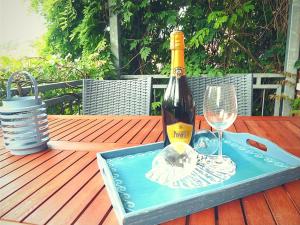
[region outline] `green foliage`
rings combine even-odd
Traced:
[[[300,59],[296,61],[294,66],[296,69],[300,69]]]
[[[114,78],[115,70],[112,60],[113,58],[111,53],[109,43],[108,20],[108,10],[107,1],[91,0],[49,0],[45,1],[41,0],[32,0],[32,4],[33,8],[42,13],[47,21],[48,30],[41,45],[40,53],[42,57],[48,57],[54,55],[58,56],[63,59],[68,58],[68,63],[72,62],[76,68],[77,64],[83,72],[77,79],[81,77],[102,78]]]
[[[121,26],[122,74],[169,74],[170,64],[169,35],[175,29],[180,29],[185,33],[186,49],[185,53],[186,71],[189,76],[198,76],[202,74],[207,74],[211,76],[221,76],[228,73],[266,72],[278,72],[283,71],[287,25],[288,0],[277,1],[269,0],[190,0],[182,1],[178,0],[170,1],[165,0],[157,1],[141,0],[137,1],[129,0],[113,0],[114,6],[110,9],[119,15]],[[1,64],[0,75],[2,79],[17,70],[27,70],[34,74],[40,81],[60,81],[90,77],[97,79],[113,79],[115,74],[109,40],[109,9],[108,0],[31,0],[33,8],[46,17],[48,31],[38,45],[40,52],[40,57],[20,60],[1,58]],[[153,109],[159,108],[159,103],[154,103]],[[2,80],[0,85],[4,85]]]
[[[151,52],[151,49],[148,47],[143,47],[142,49],[141,47],[140,53],[142,60],[146,61],[148,57]]]
[[[300,110],[300,98],[296,98],[293,102],[292,105],[292,109],[295,110]]]
[[[288,0],[283,0],[279,5],[276,1],[266,0],[208,0],[196,1],[192,0],[182,1],[151,1],[113,0],[112,11],[119,14],[121,26],[122,68],[122,74],[155,74],[159,73],[168,74],[170,60],[169,41],[170,32],[176,28],[183,30],[186,38],[186,68],[188,75],[196,76],[200,74],[219,75],[228,73],[249,72],[275,72],[282,71],[283,67],[286,31]],[[71,52],[73,60],[100,51],[99,60],[104,60],[112,66],[112,56],[108,45],[109,41],[109,12],[108,1],[104,0],[31,0],[34,8],[41,11],[48,21],[48,31],[45,37],[45,42],[42,54],[59,54],[64,58]],[[109,71],[113,71],[113,67],[108,65]]]
[[[191,0],[183,1],[141,1],[115,0],[116,4],[114,10],[120,14],[122,34],[121,41],[123,52],[123,65],[127,65],[123,69],[123,74],[154,74],[158,73],[169,74],[170,55],[168,39],[171,31],[176,28],[183,30],[186,38],[186,68],[188,75],[207,74],[217,76],[228,73],[249,72],[277,72],[283,70],[288,1],[284,0],[279,4],[271,0],[233,1],[225,0],[195,1]]]
[[[1,85],[2,91],[5,87],[4,82],[13,72],[25,70],[33,74],[40,83],[56,82],[81,79],[85,78],[102,79],[113,79],[115,76],[115,69],[113,65],[111,52],[108,40],[109,34],[107,31],[108,21],[108,15],[106,1],[90,0],[65,0],[32,0],[32,7],[42,14],[46,18],[48,31],[43,38],[36,44],[39,49],[39,57],[16,59],[5,57],[0,57],[0,69]],[[46,98],[67,93],[56,90],[54,93],[50,92],[46,93]]]
[[[86,78],[101,79],[109,77],[112,78],[110,73],[113,68],[111,64],[99,59],[100,58],[96,52],[95,54],[86,55],[80,58],[73,60],[71,54],[64,57],[57,55],[48,55],[44,57],[39,57],[16,59],[8,57],[0,57],[0,101],[6,97],[6,81],[12,73],[19,71],[28,71],[34,76],[39,84],[75,80]],[[48,91],[42,95],[43,100],[67,94],[75,94],[81,91],[75,88],[64,88],[66,89]],[[52,112],[57,114],[62,112],[62,110],[57,108]],[[72,112],[78,112],[78,105],[77,108]],[[64,114],[69,112],[65,110]]]
[[[56,82],[72,80],[76,80],[86,78],[90,78],[99,79],[106,78],[113,67],[111,64],[107,63],[107,61],[99,59],[99,53],[95,53],[93,54],[87,55],[80,58],[72,59],[72,55],[70,53],[64,57],[60,55],[47,55],[43,57],[27,57],[20,59],[16,59],[8,57],[0,57],[0,74],[1,80],[7,79],[12,73],[23,70],[27,71],[31,73],[35,76],[38,81],[43,82]]]
[[[159,115],[162,113],[160,112],[162,101],[155,101],[157,102],[152,102],[151,105],[151,115]]]
[[[296,115],[300,115],[300,98],[297,98],[293,100],[292,103],[292,109],[291,113]]]

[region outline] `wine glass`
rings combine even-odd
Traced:
[[[219,85],[211,85],[207,86],[205,93],[203,107],[204,112],[204,116],[206,120],[210,126],[217,130],[219,140],[218,145],[218,154],[215,160],[213,165],[216,170],[222,170],[229,173],[235,171],[235,163],[228,157],[222,155],[222,132],[231,126],[235,120],[237,116],[237,101],[236,92],[234,86],[230,84],[223,84]]]

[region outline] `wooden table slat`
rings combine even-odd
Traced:
[[[111,218],[107,218],[107,215],[111,209],[112,208],[108,194],[105,188],[103,188],[99,194],[93,200],[90,204],[90,205],[80,216],[73,225],[78,225],[82,224],[83,225],[87,224],[91,225],[96,224],[94,225],[102,224],[105,220],[109,219],[112,220]],[[110,225],[113,225],[117,223],[112,223],[110,220]],[[97,176],[101,176],[100,174]]]
[[[117,220],[117,218],[113,209],[114,208],[110,208],[110,211],[109,209],[108,214],[102,224],[103,225],[117,225],[119,224]]]
[[[140,120],[131,120],[122,127],[118,129],[118,127],[116,128],[116,132],[111,132],[114,134],[104,140],[104,142],[113,143],[115,143],[121,138],[127,137],[127,144],[130,138],[131,137],[126,134],[131,130],[135,130],[133,129],[132,129],[136,124],[140,122]],[[126,140],[125,141],[126,143]]]
[[[278,186],[280,187],[273,188],[265,191],[265,194],[268,204],[277,224],[292,224],[299,225],[300,223],[300,215],[293,203],[286,192],[282,186]]]
[[[100,129],[113,121],[112,119],[101,119],[98,124],[88,130],[85,131],[75,137],[71,139],[70,138],[70,142],[78,142],[83,141],[83,139],[87,138],[91,135],[92,135],[97,131]],[[85,142],[88,142],[88,140],[85,140]]]
[[[44,154],[46,154],[46,151],[42,152],[41,152],[34,154],[33,154],[26,156],[15,156],[8,158],[0,163],[2,164],[0,165],[6,165],[0,169],[0,177],[4,176],[5,174],[9,173],[14,170],[31,162],[37,158],[41,157]]]
[[[52,192],[54,192],[51,196],[47,198],[46,193],[48,196],[51,191],[48,190],[47,191],[42,188],[31,197],[34,199],[46,199],[41,205],[39,204],[36,209],[32,212],[31,211],[28,217],[21,219],[25,221],[24,222],[36,224],[45,223],[49,220],[77,193],[81,190],[83,186],[87,184],[90,180],[93,177],[97,174],[99,170],[95,159],[93,162],[83,169],[68,182],[65,182],[65,185],[59,189],[53,190]],[[27,210],[33,210],[32,203],[27,208]],[[53,185],[59,186],[59,182],[52,180],[57,183]],[[64,177],[60,174],[61,183]],[[24,210],[24,204],[21,209]],[[36,195],[39,194],[38,198],[34,195]],[[25,213],[23,215],[29,214],[28,212]],[[40,196],[44,194],[44,197]]]
[[[0,155],[0,162],[3,161],[8,158],[13,157],[13,156],[10,152],[6,151],[5,153]]]
[[[243,211],[239,200],[235,200],[228,203],[224,204],[223,204],[217,207],[218,214],[217,216],[219,225],[229,225],[233,224],[238,225],[244,225],[245,223],[245,221],[243,215]]]
[[[200,125],[200,129],[203,130],[212,130],[211,126],[208,124],[206,120],[202,120]]]
[[[300,180],[298,180],[288,183],[285,184],[284,187],[290,197],[296,208],[299,213],[300,213],[300,184]]]
[[[59,135],[64,135],[69,134],[72,130],[76,130],[76,128],[80,127],[82,123],[87,123],[90,121],[88,120],[76,120],[71,123],[66,125],[65,123],[64,126],[59,129],[55,131],[50,132],[50,133],[49,137],[52,138]]]
[[[143,129],[139,130],[141,131],[135,135],[129,142],[129,143],[134,144],[139,144],[143,143],[144,140],[149,136],[151,131],[157,126],[160,121],[159,119],[150,119],[152,120],[148,123],[146,125]]]
[[[0,167],[0,171],[4,168],[8,166],[10,166],[14,163],[16,163],[16,162],[25,158],[25,156],[13,156],[15,157],[11,157],[7,159],[2,161]],[[26,158],[25,161],[27,160]]]
[[[117,143],[130,143],[135,136],[144,129],[145,129],[145,127],[149,122],[151,120],[147,119],[149,120],[141,120],[132,128],[134,129],[130,129],[126,134],[127,135],[124,135],[115,142]]]
[[[122,128],[127,126],[126,125],[130,123],[130,120],[121,120],[120,122],[116,124],[108,130],[107,130],[104,132],[99,136],[95,139],[94,138],[93,142],[101,143],[105,142],[108,138],[115,136],[118,131],[124,129]]]
[[[49,130],[52,132],[49,132],[53,134],[56,131],[58,131],[66,126],[71,124],[75,122],[77,120],[72,119],[68,120],[64,119],[62,119],[58,122],[60,123],[56,123],[52,125],[51,123],[49,126]]]
[[[80,121],[82,122],[74,126],[68,127],[68,130],[67,128],[66,132],[59,133],[56,135],[51,136],[50,134],[51,140],[66,140],[63,138],[71,134],[72,134],[77,131],[79,130],[77,129],[83,128],[88,125],[97,120],[87,120],[85,121]]]
[[[243,209],[244,207],[244,212],[247,222],[248,225],[266,225],[266,224],[270,225],[274,225],[276,224],[273,217],[271,212],[270,212],[268,204],[265,198],[263,193],[258,193],[246,197],[242,199]]]
[[[51,224],[55,225],[62,224],[69,224],[73,223],[93,200],[102,189],[100,188],[99,190],[99,187],[103,186],[103,182],[102,181],[98,176],[94,176],[81,190],[80,192],[79,192],[54,216],[47,224],[51,225]]]
[[[153,128],[149,133],[145,139],[144,139],[142,143],[144,144],[157,142],[162,132],[162,123],[160,119],[159,121]]]
[[[201,223],[201,225],[214,225],[216,224],[215,217],[215,212],[214,208],[210,208],[193,214],[189,216],[189,225],[198,225],[200,221]]]
[[[243,120],[236,120],[234,123],[235,128],[237,132],[242,133],[248,133],[250,132],[246,124]]]
[[[291,134],[292,134],[298,138],[297,140],[299,141],[300,137],[300,128],[298,127],[294,124],[289,121],[277,121],[280,123],[280,127],[284,127],[289,130]]]
[[[96,139],[101,135],[107,131],[108,131],[123,120],[119,119],[115,119],[117,120],[112,120],[107,123],[99,129],[95,130],[92,134],[81,140],[83,142],[92,142]]]
[[[22,167],[17,168],[10,172],[14,172],[11,174],[6,174],[1,177],[1,181],[0,188],[1,188],[19,177],[20,177],[29,172],[35,168],[42,164],[46,161],[50,159],[60,153],[62,152],[54,150],[52,151],[50,151],[45,154],[41,155],[41,157],[36,158],[29,163],[26,164],[21,166]]]
[[[68,134],[61,139],[62,140],[66,141],[70,141],[70,140],[74,139],[80,135],[83,134],[99,124],[105,120],[92,120],[91,122],[84,126],[80,126],[82,127],[76,129],[76,130],[69,134]],[[52,140],[54,140],[53,138]]]
[[[49,120],[48,118],[48,127],[51,128],[52,128],[59,125],[61,123],[68,122],[68,120],[62,119],[51,119]]]
[[[20,225],[24,223],[15,222],[15,221],[1,220],[0,218],[0,225]]]
[[[37,190],[31,195],[22,204],[17,206],[4,216],[3,218],[17,221],[21,221],[24,219],[24,215],[31,213],[31,209],[32,210],[39,206],[41,202],[43,202],[56,192],[67,183],[75,176],[80,173],[82,169],[89,165],[95,158],[94,153],[89,153],[73,164],[56,177],[49,181],[46,186],[44,186]]]
[[[36,179],[35,179],[18,190],[12,194],[11,194],[1,202],[0,215],[3,217],[4,214],[11,210],[35,192],[40,188],[45,185],[63,171],[73,164],[82,157],[88,153],[84,152],[75,152],[75,153],[71,155],[68,159],[61,162],[44,173]],[[15,184],[13,183],[12,183],[4,187],[9,187]]]
[[[27,173],[20,177],[14,180],[3,187],[1,187],[0,192],[0,201],[1,201],[10,195],[18,190],[24,188],[22,187],[26,187],[27,184],[31,186],[31,182],[32,182],[37,179],[46,172],[52,168],[54,168],[66,158],[70,156],[72,153],[71,151],[67,152],[67,151],[60,154],[59,154],[47,161],[30,171],[30,173]],[[8,180],[10,179],[10,176],[6,177],[2,177],[5,183],[5,179]],[[49,178],[47,176],[43,178],[45,179]]]

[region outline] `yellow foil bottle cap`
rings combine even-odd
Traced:
[[[184,33],[181,31],[173,31],[170,35],[170,49],[172,50],[176,49],[180,50],[184,50],[185,46],[184,41]]]

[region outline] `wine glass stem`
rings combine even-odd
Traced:
[[[218,132],[219,143],[218,150],[218,160],[221,161],[222,159],[222,130],[218,130],[217,132]]]

